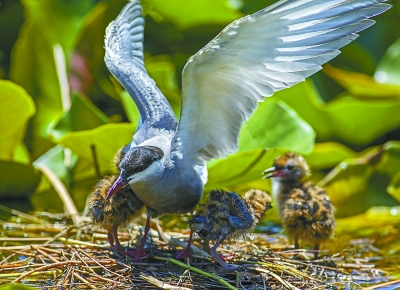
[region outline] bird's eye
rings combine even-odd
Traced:
[[[287,167],[286,168],[290,171],[294,169],[294,166],[292,165],[287,165]]]

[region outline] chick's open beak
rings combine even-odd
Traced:
[[[277,170],[274,165],[273,167],[266,169],[263,173],[264,177],[263,178],[265,179],[273,177],[277,177],[280,176],[285,175],[285,171],[283,170]]]
[[[118,178],[111,187],[108,192],[106,198],[107,199],[111,198],[114,195],[122,188],[128,184],[128,182],[123,179],[120,174],[120,176]]]

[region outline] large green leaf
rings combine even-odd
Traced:
[[[257,149],[249,151],[236,153],[222,160],[217,161],[208,167],[208,181],[206,185],[206,190],[209,190],[217,188],[223,188],[236,186],[253,180],[262,179],[262,172],[267,168],[271,166],[275,157],[278,156],[280,151],[273,149],[268,150],[262,149]]]
[[[293,110],[282,101],[272,98],[268,98],[262,103],[261,103],[253,115],[243,127],[239,140],[239,147],[241,152],[253,149],[262,148],[278,148],[290,150],[303,153],[310,153],[314,145],[315,133],[311,127]]]
[[[342,162],[333,169],[320,183],[321,186],[325,187],[333,202],[337,209],[337,217],[343,217],[363,213],[372,206],[396,206],[400,204],[386,190],[391,179],[397,172],[392,172],[399,163],[391,156],[390,151],[394,146],[391,142],[382,146],[371,148],[362,153],[362,155],[356,158],[351,158]]]
[[[389,184],[387,188],[388,193],[394,198],[398,201],[400,202],[400,170],[392,179]]]
[[[95,146],[96,156],[101,174],[109,173],[114,171],[112,163],[113,158],[118,149],[130,142],[136,126],[128,123],[119,123],[117,124],[108,124],[89,130],[67,133],[61,138],[56,140],[56,142],[69,149],[80,158],[93,163],[93,153],[92,148]]]
[[[338,232],[341,234],[348,234],[366,236],[370,236],[377,233],[382,234],[386,234],[388,230],[391,230],[393,226],[397,227],[399,223],[400,217],[400,206],[389,207],[383,206],[377,206],[369,209],[369,210],[362,214],[346,218],[338,219],[336,232]]]
[[[26,140],[35,159],[52,146],[51,142],[47,138],[47,131],[49,126],[54,119],[62,110],[60,87],[54,59],[54,48],[56,44],[60,44],[64,51],[68,62],[78,32],[81,26],[84,16],[94,4],[94,0],[85,1],[75,0],[70,1],[56,0],[23,0],[25,22],[20,32],[20,36],[14,47],[11,62],[11,79],[25,88],[34,100],[37,108],[37,113],[32,121],[30,130]]]
[[[9,81],[0,80],[0,133],[0,159],[9,161],[14,160],[14,154],[18,147],[21,143],[25,134],[26,125],[35,112],[35,106],[31,98],[23,88]]]
[[[322,143],[316,143],[314,149],[311,155],[305,157],[308,164],[313,170],[317,170],[329,168],[335,166],[345,159],[351,158],[356,156],[355,152],[349,148],[339,143],[335,142],[326,142]]]
[[[388,48],[385,54],[380,61],[377,67],[374,77],[378,82],[388,84],[392,84],[400,86],[400,38]]]
[[[160,0],[142,0],[144,13],[150,15],[157,21],[165,20],[173,23],[181,28],[189,28],[198,25],[227,24],[243,16],[243,14],[230,6],[227,0],[207,0],[197,1],[175,0],[166,1]]]
[[[400,86],[398,86],[387,84],[382,84],[377,82],[370,76],[362,73],[350,72],[336,68],[327,64],[324,68],[324,72],[330,76],[348,91],[352,96],[360,98],[392,98],[396,99],[400,98]]]
[[[342,140],[356,144],[364,144],[370,142],[376,138],[400,126],[400,99],[371,99],[367,100],[363,99],[356,99],[347,95],[337,100],[326,103],[325,104],[313,86],[312,82],[309,80],[293,87],[276,93],[275,96],[283,100],[297,112],[317,133],[317,137],[323,140],[328,140],[331,138],[338,138]]]
[[[85,97],[79,93],[73,93],[71,100],[71,107],[68,112],[63,113],[58,120],[54,122],[50,130],[51,135],[54,139],[58,139],[68,132],[77,131],[87,130],[92,129],[110,122],[109,118],[103,113],[95,106]]]
[[[35,189],[38,185],[40,180],[41,175],[32,165],[28,165],[7,161],[0,161],[0,195],[3,197],[11,197],[15,198],[23,196],[28,196],[33,193]]]
[[[179,115],[180,109],[181,94],[176,76],[176,67],[169,55],[158,55],[150,58],[146,58],[145,62],[147,71],[157,84],[158,87],[163,93],[168,100],[176,115]]]

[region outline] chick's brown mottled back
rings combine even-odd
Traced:
[[[266,178],[271,178],[273,185],[273,193],[276,198],[279,216],[281,217],[283,227],[289,236],[294,242],[296,248],[299,248],[299,241],[314,245],[315,250],[319,250],[319,244],[325,241],[331,237],[335,228],[334,209],[329,198],[324,189],[313,184],[306,180],[310,174],[308,165],[302,156],[295,153],[288,153],[277,158],[274,163],[274,166],[268,169],[264,173]]]
[[[232,268],[226,264],[216,252],[216,249],[221,242],[242,237],[251,232],[259,221],[266,210],[270,209],[271,197],[266,193],[259,190],[251,190],[246,193],[244,199],[236,193],[220,190],[211,191],[205,204],[201,205],[199,209],[190,222],[192,228],[197,234],[205,239],[205,249],[210,252],[216,261],[223,267],[227,269]],[[210,250],[208,242],[212,241],[216,242]]]

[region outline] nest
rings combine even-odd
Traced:
[[[188,233],[167,232],[172,238],[168,245],[154,233],[147,250],[151,253],[150,257],[136,262],[129,253],[109,249],[105,232],[95,231],[88,223],[78,227],[70,226],[71,220],[63,215],[51,215],[47,213],[41,213],[30,216],[20,213],[12,217],[12,221],[0,221],[3,228],[0,251],[0,284],[21,283],[44,289],[50,288],[67,289],[361,289],[361,285],[381,284],[368,288],[373,289],[379,286],[389,284],[386,273],[376,268],[362,253],[366,246],[373,246],[369,240],[362,241],[366,244],[362,247],[349,244],[348,248],[339,253],[322,253],[320,260],[311,259],[313,252],[305,250],[293,250],[284,236],[278,235],[254,234],[254,240],[239,240],[221,246],[218,250],[230,263],[241,266],[235,271],[225,271],[209,258],[197,255],[190,261],[179,261],[174,259],[179,249],[175,241],[188,240]],[[127,233],[120,233],[120,239],[132,247],[142,238],[140,228]],[[200,246],[200,239],[195,240],[195,244]]]

